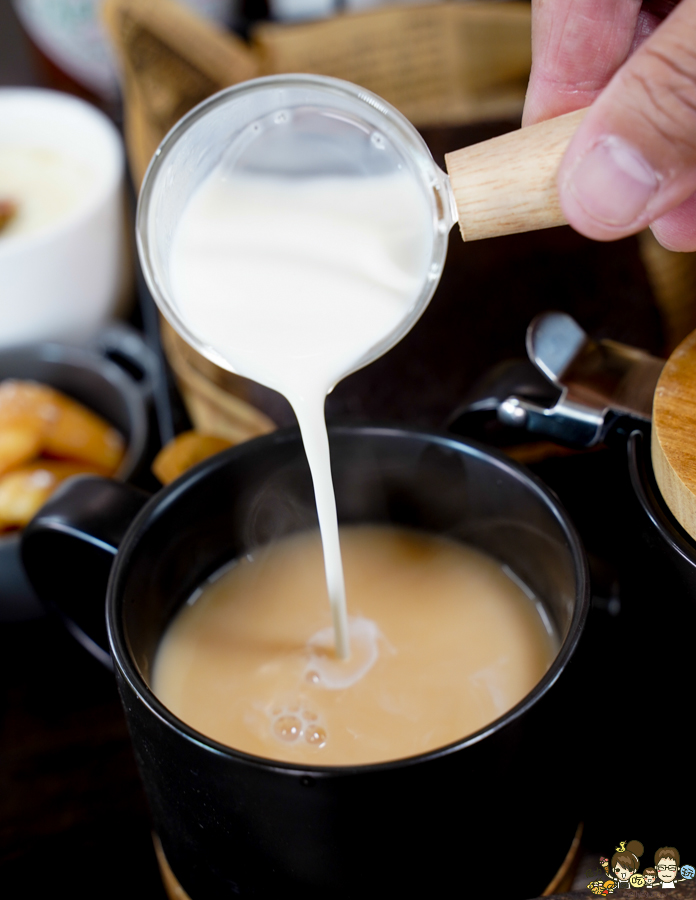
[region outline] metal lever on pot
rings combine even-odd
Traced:
[[[551,406],[542,406],[516,393],[503,400],[497,410],[498,419],[505,425],[523,428],[530,432],[577,447],[590,447],[606,440],[610,433],[629,431],[636,427],[647,429],[651,423],[653,394],[665,362],[642,350],[610,340],[593,341],[570,315],[560,312],[547,312],[536,317],[527,328],[526,344],[528,357],[558,396]]]

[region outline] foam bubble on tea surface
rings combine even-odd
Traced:
[[[184,327],[202,343],[211,360],[282,393],[290,401],[297,415],[313,479],[324,552],[326,580],[332,612],[337,654],[342,659],[349,655],[348,625],[335,502],[331,480],[329,450],[323,412],[325,397],[339,380],[371,357],[374,348],[386,343],[413,311],[428,275],[433,243],[432,215],[422,188],[409,172],[396,170],[383,175],[352,177],[283,177],[237,175],[221,164],[197,188],[184,210],[173,237],[170,272],[174,310]]]
[[[477,731],[516,705],[541,680],[557,651],[556,637],[550,633],[533,599],[491,558],[476,549],[445,538],[388,526],[366,525],[340,529],[347,586],[356,615],[351,618],[352,655],[349,660],[336,660],[327,653],[329,619],[323,579],[321,542],[316,532],[298,533],[263,548],[211,581],[178,613],[162,640],[155,662],[152,687],[156,695],[176,716],[201,733],[237,749],[262,757],[300,763],[336,765],[366,764],[407,757],[441,747]]]

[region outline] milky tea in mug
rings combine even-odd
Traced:
[[[478,549],[444,537],[387,525],[360,525],[341,528],[341,545],[349,606],[350,659],[336,660],[318,532],[302,531],[255,550],[215,574],[179,612],[161,642],[153,672],[152,690],[170,711],[196,730],[226,745],[262,757],[315,765],[369,764],[416,755],[450,744],[488,725],[518,703],[543,677],[557,651],[557,640],[545,610],[511,572]]]

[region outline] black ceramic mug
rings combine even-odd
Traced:
[[[329,430],[339,520],[343,523],[392,523],[464,540],[506,564],[541,598],[561,640],[559,653],[541,681],[517,706],[478,732],[448,746],[411,758],[371,765],[326,767],[278,762],[242,753],[201,735],[171,714],[150,691],[152,664],[160,639],[171,619],[200,583],[227,561],[286,533],[317,526],[312,484],[298,431],[280,431],[233,448],[200,464],[147,502],[123,537],[109,579],[107,595],[108,632],[119,686],[156,830],[173,873],[193,900],[238,896],[277,897],[324,892],[330,897],[439,896],[455,885],[485,885],[487,895],[526,898],[540,893],[554,876],[572,842],[578,823],[575,763],[579,750],[573,735],[580,686],[576,651],[589,605],[585,557],[575,531],[554,496],[538,480],[500,454],[473,443],[403,429],[338,427]],[[96,578],[106,570],[94,560],[118,540],[123,522],[143,501],[122,486],[89,478],[69,483],[27,528],[24,539],[24,562],[40,591],[49,581],[74,576],[76,564]]]

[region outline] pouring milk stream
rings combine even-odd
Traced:
[[[300,179],[228,176],[221,168],[215,169],[194,193],[180,221],[174,237],[171,260],[174,301],[191,330],[237,372],[284,394],[296,412],[313,479],[338,656],[349,657],[348,624],[335,501],[332,488],[328,441],[324,419],[324,402],[329,390],[395,330],[416,301],[429,269],[432,240],[430,213],[422,192],[410,177],[401,173],[361,178],[342,177]]]
[[[458,214],[465,239],[562,224],[553,177],[578,117],[561,127],[549,122],[449,155],[451,186],[411,124],[384,101],[353,85],[317,76],[273,76],[224,91],[197,107],[168,134],[147,173],[138,211],[138,238],[146,277],[161,310],[183,337],[212,362],[285,394],[297,415],[314,485],[338,659],[349,659],[351,634],[369,634],[358,619],[349,626],[324,411],[325,398],[339,380],[381,355],[406,333],[425,309],[437,285],[444,261],[448,233]],[[521,175],[517,134],[525,138],[533,167]],[[515,161],[511,187],[504,159]]]

